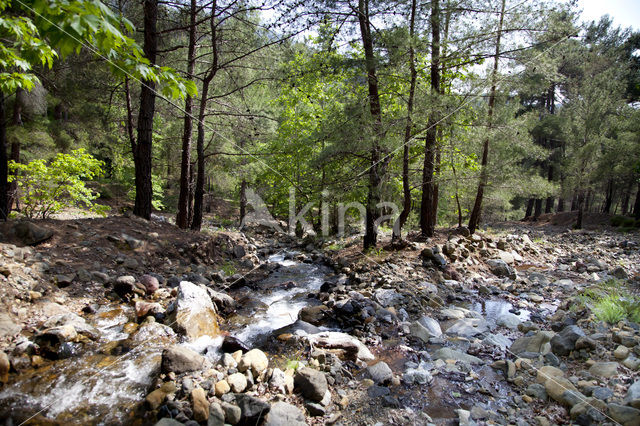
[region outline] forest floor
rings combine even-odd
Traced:
[[[544,216],[536,223],[509,222],[493,224],[488,230],[469,236],[457,229],[441,230],[428,242],[408,237],[408,246],[397,250],[384,237],[380,248],[363,254],[359,235],[329,241],[301,240],[262,229],[197,233],[180,230],[158,215],[151,221],[124,216],[33,221],[27,232],[15,232],[14,224],[4,225],[0,258],[0,417],[7,424],[157,424],[358,424],[507,424],[530,425],[565,424],[640,424],[640,307],[640,235],[619,233],[606,226],[608,217],[586,217],[587,230],[570,231],[571,214]],[[54,235],[39,243],[25,246],[24,238],[48,236],[47,229]]]

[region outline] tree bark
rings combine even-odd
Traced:
[[[5,97],[4,93],[0,92],[0,220],[6,221],[9,213],[8,198],[8,192],[9,188],[8,181],[8,166],[7,147],[6,130],[5,107]]]
[[[636,220],[640,220],[640,181],[638,184],[638,189],[634,205],[634,216]]]
[[[474,205],[469,222],[469,232],[474,233],[479,224],[482,206],[484,192],[488,179],[488,169],[487,171],[489,148],[490,142],[488,136],[484,141],[481,165],[481,169],[479,183]],[[492,85],[490,90],[488,110],[488,132],[493,128],[493,119],[499,61],[500,47],[505,8],[505,0],[501,1],[501,10],[498,29],[496,39],[494,62],[492,74]]]
[[[435,224],[435,217],[437,213],[433,210],[435,193],[434,182],[434,165],[436,142],[439,114],[436,106],[435,110],[430,113],[428,124],[428,128],[425,139],[425,154],[423,167],[420,224],[421,232],[423,236],[430,237],[434,236]],[[431,16],[432,38],[430,75],[431,77],[431,94],[435,97],[440,94],[440,17],[439,0],[432,0],[431,5]]]
[[[580,189],[577,198],[577,207],[578,211],[577,220],[575,226],[576,229],[582,229],[583,225],[583,221],[584,199],[584,191]]]
[[[604,205],[603,210],[604,213],[609,214],[610,212],[613,199],[614,189],[613,180],[609,179],[606,192],[605,201]]]
[[[19,126],[23,125],[22,118],[23,101],[21,97],[24,93],[24,89],[16,89],[12,123],[15,126]],[[17,180],[15,180],[9,184],[8,201],[7,206],[8,204],[9,213],[12,209],[15,202],[16,205],[16,209],[19,210],[18,199],[18,187]],[[20,162],[20,141],[14,137],[11,146],[10,160],[11,160],[17,163]]]
[[[140,97],[140,108],[137,131],[137,140],[133,154],[134,158],[136,195],[133,214],[150,220],[152,205],[152,147],[153,120],[155,112],[155,82],[144,80],[142,86]],[[144,0],[144,45],[143,49],[145,56],[152,64],[156,64],[157,48],[157,33],[156,29],[158,6],[157,0]]]
[[[417,71],[415,65],[415,53],[414,44],[415,30],[416,0],[412,0],[411,6],[410,23],[409,59],[410,75],[410,79],[409,96],[407,104],[407,115],[405,129],[403,151],[403,169],[402,173],[403,191],[403,209],[396,221],[393,228],[392,240],[397,241],[401,240],[401,231],[408,218],[411,208],[411,194],[409,176],[409,152],[412,129],[412,115],[414,104],[415,89],[417,78]]]
[[[537,220],[542,213],[542,199],[535,199],[534,220]]]
[[[205,172],[204,137],[205,133],[204,122],[208,99],[208,93],[210,85],[218,70],[218,60],[219,56],[217,42],[217,25],[215,21],[217,4],[217,0],[214,0],[211,5],[210,22],[210,26],[212,46],[212,59],[210,68],[203,81],[198,118],[197,133],[197,173],[195,190],[194,195],[193,218],[191,222],[191,229],[199,231],[202,225]]]
[[[190,171],[193,122],[193,96],[187,95],[185,102],[185,110],[182,143],[181,168],[180,179],[180,186],[176,224],[179,228],[186,229],[189,227],[189,212],[190,208],[189,197],[189,181]],[[195,65],[196,26],[197,4],[197,0],[191,0],[189,35],[187,65],[187,78],[192,81]]]
[[[367,73],[369,106],[373,122],[372,148],[371,146],[368,190],[365,219],[365,233],[363,241],[363,246],[365,250],[375,246],[377,242],[377,231],[375,223],[377,218],[376,208],[380,200],[381,170],[380,158],[381,152],[380,141],[382,130],[382,123],[381,110],[372,37],[370,29],[369,0],[358,0],[358,17],[361,37],[365,55],[365,65]]]
[[[632,187],[631,185],[628,185],[626,190],[625,191],[622,199],[621,212],[622,215],[627,215],[627,214],[629,210],[629,203],[631,195]]]

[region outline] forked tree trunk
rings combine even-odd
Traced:
[[[136,195],[133,214],[150,220],[152,205],[152,143],[153,121],[155,110],[155,82],[144,80],[142,86],[140,97],[140,107],[137,130],[138,134],[133,155],[134,159]],[[144,45],[143,49],[145,56],[152,64],[156,64],[157,48],[157,33],[156,29],[158,6],[157,0],[144,0]]]

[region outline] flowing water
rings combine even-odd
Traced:
[[[124,304],[102,308],[86,321],[98,330],[98,342],[86,343],[81,352],[68,358],[52,362],[43,367],[28,370],[17,376],[18,381],[5,386],[0,392],[0,419],[12,418],[16,424],[29,419],[38,424],[46,419],[64,424],[117,424],[128,423],[134,418],[136,405],[142,401],[160,370],[162,349],[176,343],[178,339],[169,327],[153,323],[132,331],[125,326],[135,318],[134,309]],[[291,259],[295,252],[270,256],[268,262],[278,266],[266,279],[257,284],[259,289],[246,295],[262,308],[247,312],[247,321],[243,324],[230,324],[230,332],[250,345],[274,330],[296,321],[299,310],[308,304],[307,294],[320,288],[329,269],[315,264],[300,263]],[[194,342],[181,343],[215,360],[222,338],[204,336]]]

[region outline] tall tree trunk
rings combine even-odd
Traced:
[[[6,129],[5,106],[5,96],[3,92],[0,92],[0,220],[6,221],[9,213],[8,198],[8,192],[9,188],[8,181],[8,165],[7,148]]]
[[[420,224],[422,236],[431,237],[434,235],[435,223],[435,217],[438,213],[433,210],[435,193],[434,189],[434,162],[436,145],[437,125],[439,118],[438,108],[437,104],[435,110],[429,115],[428,128],[425,139],[425,155],[423,168]],[[430,74],[431,78],[431,92],[432,96],[437,97],[440,93],[440,17],[439,0],[432,0],[431,5],[431,25],[432,29],[431,58]]]
[[[15,126],[19,126],[23,125],[22,118],[23,101],[22,96],[24,96],[24,89],[16,89],[12,123]],[[16,209],[19,210],[18,199],[18,189],[17,180],[15,180],[9,184],[8,203],[8,208],[10,212],[15,202],[16,205]],[[20,141],[14,137],[11,146],[11,150],[10,159],[16,163],[20,162]]]
[[[532,216],[535,202],[535,199],[531,198],[530,198],[527,203],[527,205],[524,220],[526,220],[530,218]]]
[[[640,181],[638,184],[638,190],[636,194],[636,197],[634,205],[634,216],[636,220],[640,220]]]
[[[189,181],[191,157],[192,132],[193,128],[193,100],[192,96],[188,95],[185,101],[185,110],[182,143],[181,168],[180,179],[180,186],[176,224],[180,228],[185,229],[189,227],[189,212],[190,208],[189,197]],[[197,0],[191,0],[187,67],[187,78],[192,80],[195,66],[196,28],[197,4]]]
[[[633,186],[629,185],[625,191],[622,199],[621,212],[622,215],[627,215],[629,208],[629,203],[631,195],[632,187]]]
[[[247,183],[245,179],[243,178],[241,182],[240,189],[240,224],[242,224],[246,216],[246,212],[247,202],[246,193]]]
[[[373,122],[373,138],[370,156],[371,165],[369,169],[369,178],[365,220],[365,233],[363,241],[364,250],[375,246],[377,242],[377,231],[375,223],[377,218],[376,208],[380,200],[381,172],[383,168],[380,162],[381,149],[380,142],[382,135],[382,120],[375,61],[369,18],[369,0],[358,0],[358,19],[365,56],[365,64],[367,73],[369,106]]]
[[[484,141],[481,165],[481,169],[479,183],[474,205],[469,222],[469,232],[474,233],[479,224],[485,187],[486,187],[488,179],[488,169],[487,171],[489,148],[489,136]],[[488,131],[492,130],[496,90],[501,40],[503,24],[505,8],[505,0],[501,1],[501,10],[496,40],[495,52],[493,69],[491,78],[492,84],[489,97],[488,114]]]
[[[208,99],[208,93],[210,85],[218,70],[218,57],[219,59],[217,40],[217,25],[215,21],[217,4],[217,0],[214,0],[211,5],[210,20],[210,26],[212,46],[212,59],[210,67],[203,80],[202,91],[198,116],[197,135],[197,166],[198,168],[194,195],[193,218],[191,224],[191,229],[200,231],[202,224],[202,212],[204,193],[205,169],[204,142],[205,131],[204,127],[204,123]]]
[[[542,199],[535,199],[534,219],[535,220],[537,220],[542,213]]]
[[[576,229],[582,229],[583,225],[583,219],[584,201],[585,195],[584,197],[584,192],[583,190],[579,190],[577,198],[577,207],[578,211],[577,220],[575,226]]]
[[[403,169],[402,173],[403,191],[403,208],[393,227],[392,241],[401,240],[401,231],[409,215],[411,208],[411,195],[409,175],[409,165],[410,143],[413,124],[412,123],[412,115],[414,104],[415,89],[417,78],[417,71],[415,65],[415,51],[414,47],[416,4],[417,0],[412,0],[410,19],[409,61],[410,73],[410,79],[409,96],[407,104],[407,115],[405,129],[403,151]]]
[[[606,192],[605,201],[604,205],[603,210],[604,213],[609,214],[610,212],[613,199],[614,189],[613,180],[609,179]]]
[[[155,82],[144,79],[140,96],[140,107],[137,131],[137,140],[133,154],[134,158],[136,195],[133,214],[150,220],[152,205],[152,146],[153,120],[155,112]],[[144,45],[143,49],[145,56],[152,64],[156,64],[157,48],[157,33],[156,29],[158,6],[157,0],[144,0]]]

